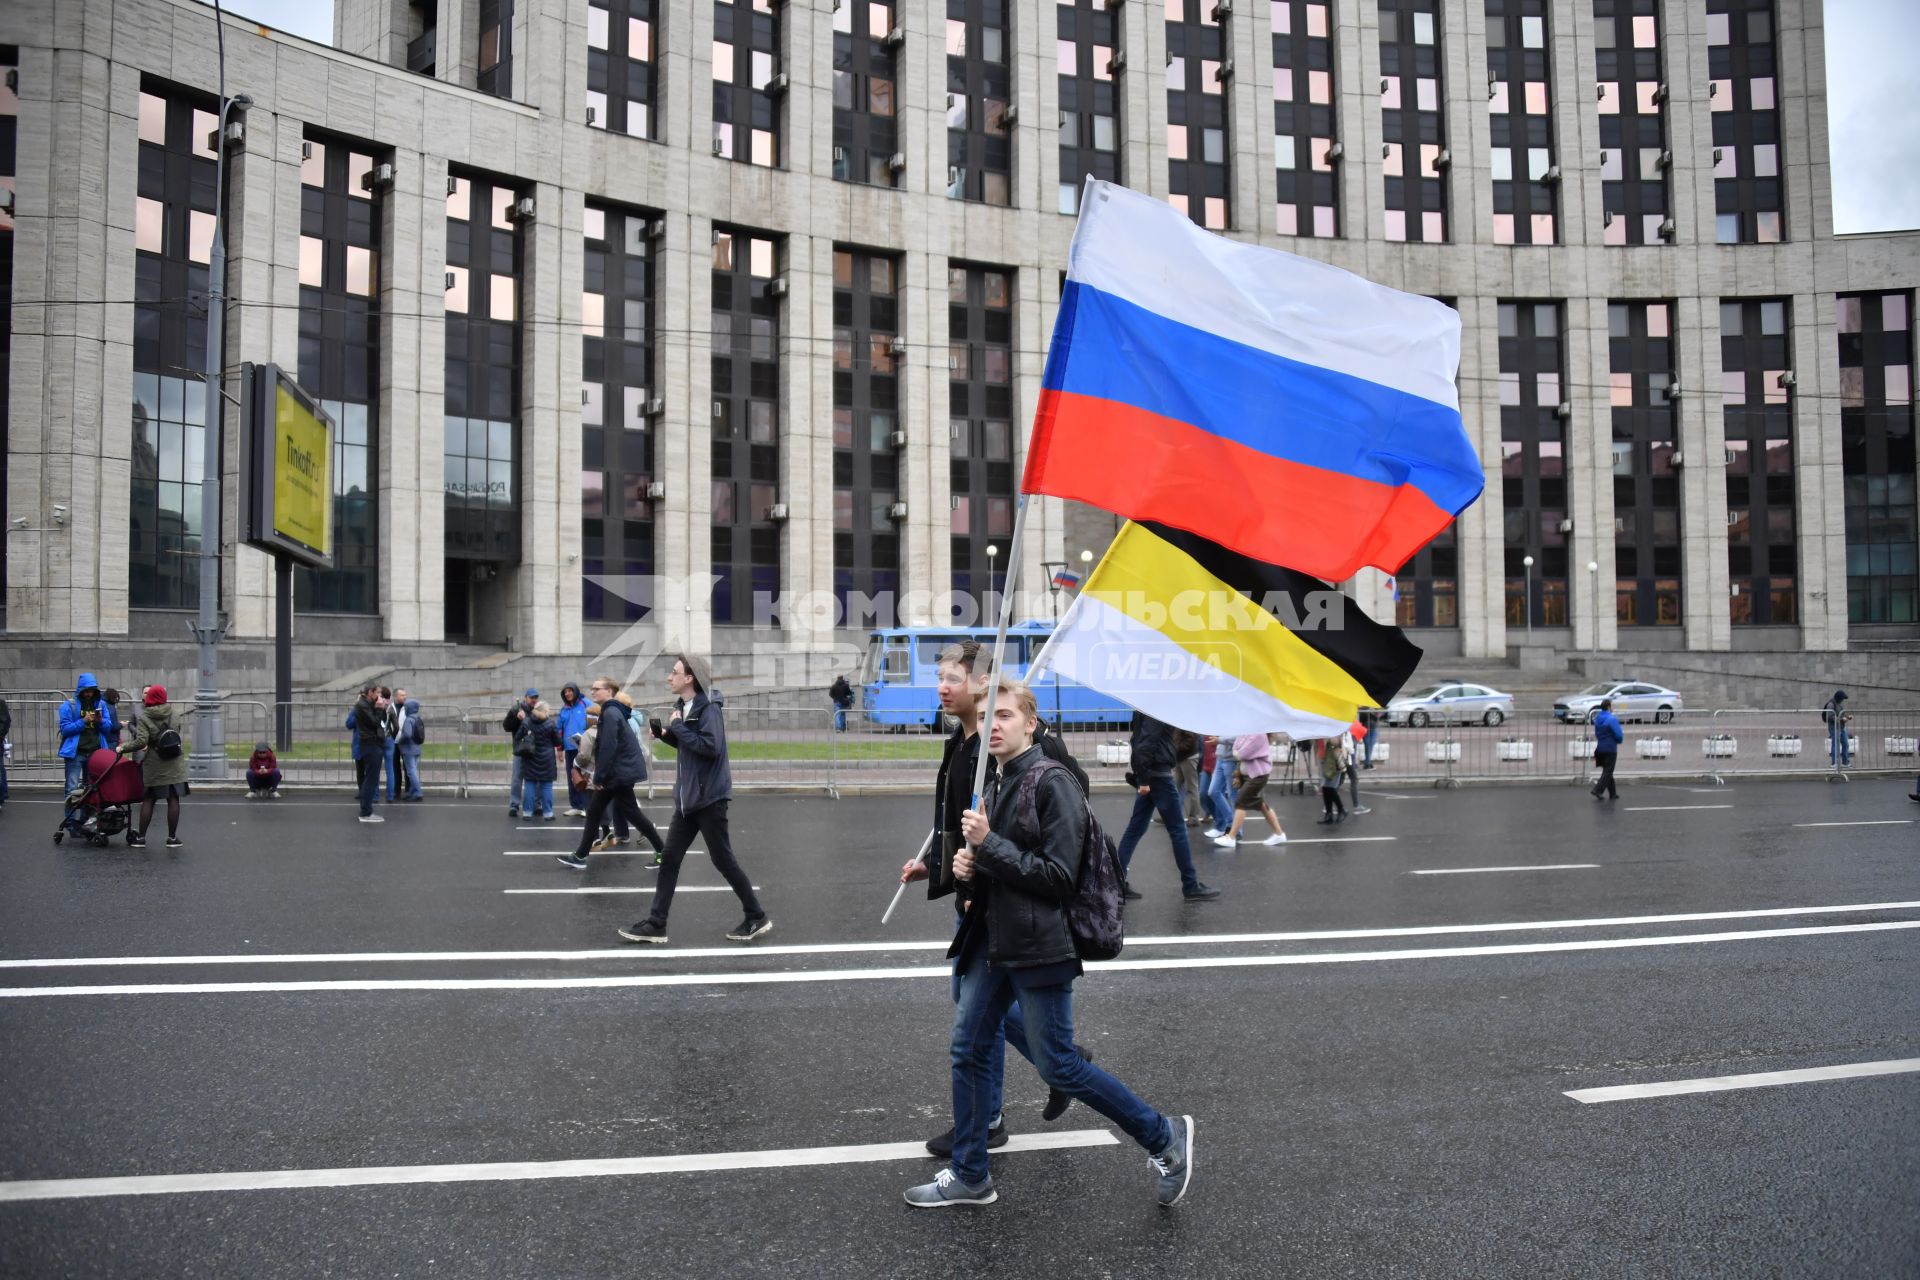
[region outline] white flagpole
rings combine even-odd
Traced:
[[[990,738],[998,677],[1001,671],[1004,652],[1022,560],[1023,541],[1029,501],[1028,495],[1023,493],[1018,496],[1015,520],[1009,546],[1007,578],[1002,599],[979,732],[981,736],[971,789],[972,808],[980,810],[989,753],[987,749]]]
[[[886,926],[893,912],[899,903],[907,886],[907,882],[902,881],[897,889],[893,898],[882,917],[881,924]],[[928,834],[914,860],[918,861],[924,857],[930,847],[936,832],[930,829]]]

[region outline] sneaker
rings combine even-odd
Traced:
[[[1236,846],[1238,842],[1236,838],[1230,835],[1223,834],[1212,840],[1214,844],[1219,847],[1232,848]]]
[[[1161,1206],[1170,1207],[1183,1198],[1189,1186],[1193,1165],[1194,1122],[1191,1116],[1182,1116],[1172,1122],[1173,1132],[1171,1140],[1163,1151],[1150,1157],[1150,1164],[1157,1173],[1156,1199]]]
[[[1317,820],[1315,825],[1331,825],[1334,821],[1333,815],[1328,814]]]
[[[1220,890],[1207,886],[1202,883],[1196,883],[1195,887],[1183,891],[1183,897],[1190,901],[1205,900],[1217,898],[1222,895]]]
[[[574,854],[558,855],[555,860],[562,865],[575,870],[585,870],[590,864],[586,857]]]
[[[1287,842],[1287,836],[1283,833],[1277,833],[1268,837],[1264,842],[1266,846],[1270,847],[1282,845]]]
[[[276,789],[268,794],[270,799],[277,801],[282,798],[281,793]]]
[[[176,836],[168,836],[165,841],[165,848],[182,848],[185,842]]]
[[[1208,839],[1218,839],[1225,832],[1216,826],[1210,826],[1203,831],[1203,836]]]
[[[146,844],[145,838],[132,832],[128,833],[126,842],[128,847],[133,848],[144,848]]]
[[[669,940],[664,925],[655,923],[650,918],[618,931],[620,937],[626,940],[641,943],[664,944]]]
[[[739,942],[748,942],[771,931],[774,925],[766,915],[755,917],[747,917],[733,930],[726,934],[727,939]]]
[[[1073,1101],[1072,1096],[1049,1086],[1048,1098],[1041,1114],[1043,1121],[1050,1122],[1056,1120],[1066,1111]],[[1092,1055],[1083,1049],[1078,1049],[1081,1056],[1088,1062],[1092,1062]]]
[[[565,816],[572,817],[585,817],[585,811],[577,808],[570,808],[565,811]]]
[[[518,807],[510,807],[507,815],[511,818],[518,818],[520,814]]]
[[[1351,811],[1354,816],[1367,814],[1372,812],[1370,806],[1358,806]]]
[[[977,1186],[970,1186],[960,1181],[949,1168],[940,1170],[933,1182],[913,1187],[904,1193],[905,1200],[912,1207],[944,1207],[956,1205],[987,1205],[997,1201],[997,1192],[993,1187],[991,1177]]]
[[[384,818],[377,814],[359,815],[358,821],[365,823],[384,823]]]
[[[551,813],[543,815],[542,821],[550,823],[557,821],[555,815]]]
[[[604,852],[615,848],[619,842],[611,833],[589,845],[592,852]]]
[[[1920,791],[1907,795],[1909,799],[1920,804]]]
[[[930,1153],[941,1158],[950,1158],[953,1150],[954,1130],[950,1127],[946,1132],[927,1140],[925,1145]],[[995,1118],[988,1131],[987,1147],[994,1150],[1005,1145],[1010,1140],[1003,1116]]]
[[[1131,901],[1141,900],[1143,896],[1141,893],[1133,889],[1129,883],[1123,882],[1122,890],[1124,899]]]
[[[657,848],[652,853],[648,866],[653,869],[661,868],[664,864],[663,849]]]

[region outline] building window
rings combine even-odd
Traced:
[[[948,0],[946,32],[947,59],[948,197],[1004,206],[1011,205],[1011,130],[1007,118],[1012,97],[1006,0]]]
[[[752,620],[754,595],[777,596],[780,590],[780,537],[771,509],[777,503],[780,472],[781,355],[779,347],[780,303],[772,285],[777,277],[780,245],[766,233],[716,226],[712,246],[712,399],[711,524],[713,589],[712,620],[717,623],[747,623]]]
[[[1059,84],[1059,138],[1060,172],[1055,208],[1062,214],[1077,214],[1084,181],[1089,176],[1115,182],[1121,182],[1121,102],[1120,6],[1109,7],[1106,0],[1063,0],[1056,4],[1056,67]]]
[[[210,226],[214,205],[214,160],[206,139],[217,127],[211,102],[154,84],[140,92],[134,326],[129,603],[136,608],[192,609],[198,602],[201,523],[200,476],[206,405],[204,381],[184,372],[206,367],[208,263],[194,228]]]
[[[1446,174],[1448,164],[1443,102],[1439,0],[1380,0],[1381,97],[1384,158],[1384,236],[1393,241],[1445,242],[1449,237]]]
[[[1598,111],[1600,126],[1604,245],[1655,244],[1663,242],[1662,226],[1669,221],[1668,160],[1659,0],[1594,0]]]
[[[1486,9],[1490,78],[1489,99],[1494,242],[1500,244],[1553,244],[1558,242],[1557,165],[1550,94],[1551,78],[1548,38],[1548,0],[1487,0]]]
[[[455,310],[450,291],[445,342],[445,555],[449,560],[511,562],[520,558],[516,475],[521,368],[521,328],[516,304],[523,249],[514,207],[522,192],[499,179],[476,175],[450,177],[447,205],[447,262],[465,288],[465,310]],[[449,593],[450,631],[462,634],[467,621]]]
[[[0,208],[0,443],[8,439],[10,391],[11,305],[14,251],[14,221],[10,211]],[[18,101],[16,92],[0,80],[0,189],[12,193],[16,186],[16,144]],[[6,518],[8,509],[8,450],[0,444],[0,531],[11,527]],[[18,47],[13,45],[0,45],[0,67],[13,68],[18,66]],[[5,547],[0,543],[0,599],[4,599],[7,577]]]
[[[1333,44],[1330,35],[1330,3],[1325,0],[1270,0],[1272,35],[1272,87],[1276,184],[1275,227],[1282,234],[1328,238],[1340,234],[1338,187],[1329,150],[1335,137]]]
[[[586,211],[584,235],[582,400],[582,469],[600,478],[599,490],[583,489],[582,529],[583,615],[587,620],[634,621],[650,612],[632,591],[609,592],[596,580],[604,576],[640,578],[654,573],[654,511],[648,488],[657,476],[655,395],[659,394],[655,363],[656,305],[655,253],[650,231],[654,215],[617,206],[590,204]]]
[[[887,187],[897,186],[900,172],[891,161],[898,149],[896,44],[888,40],[896,25],[892,0],[840,0],[833,12],[833,177],[838,180]]]
[[[377,289],[380,212],[368,179],[375,163],[372,145],[313,135],[304,143],[301,190],[300,382],[335,422],[333,567],[326,570],[299,568],[295,575],[295,607],[306,612],[377,613],[378,512],[375,488],[381,327]]]
[[[1774,37],[1775,24],[1773,0],[1708,0],[1707,26],[1716,207],[1716,240],[1721,243],[1775,243],[1785,238],[1781,116],[1777,106],[1778,67]]]
[[[1671,335],[1672,304],[1664,302],[1609,303],[1609,383],[1614,490],[1617,621],[1624,626],[1678,626],[1681,621],[1681,514],[1679,476],[1674,462],[1678,436],[1676,408],[1668,392],[1673,380],[1674,344]]]
[[[1013,444],[1014,398],[1011,366],[1013,346],[1013,269],[957,263],[949,265],[949,408],[951,584],[955,598],[974,598],[985,618],[996,567],[1003,578],[1007,565],[986,554],[987,546],[994,546],[999,556],[1007,555],[1014,508]]]
[[[1849,621],[1857,623],[1913,623],[1920,620],[1920,577],[1916,571],[1916,497],[1915,493],[1913,293],[1899,292],[1842,296],[1837,298],[1842,451]]]
[[[900,499],[900,461],[904,443],[900,413],[899,258],[836,246],[834,253],[833,427],[832,431],[834,590],[844,611],[851,592],[873,597],[900,592],[899,527],[891,509]]]
[[[735,3],[715,3],[712,54],[713,125],[712,150],[716,156],[761,167],[778,167],[781,162],[780,106],[784,76],[782,70],[780,17],[774,0],[735,0]],[[843,6],[856,6],[861,0],[842,0]]]
[[[659,23],[657,0],[590,0],[588,10],[588,75],[587,122],[594,127],[642,138],[655,137],[655,96],[657,81]]]
[[[1506,620],[1508,627],[1567,625],[1568,558],[1567,531],[1566,421],[1557,412],[1563,397],[1564,361],[1562,306],[1559,302],[1505,301],[1498,303],[1499,399],[1501,416]]]
[[[1450,525],[1418,551],[1396,574],[1394,588],[1396,624],[1403,627],[1450,628],[1459,626],[1458,546],[1457,525]],[[1453,298],[1435,298],[1449,307],[1458,308]]]
[[[1211,229],[1224,230],[1230,225],[1231,195],[1227,102],[1230,19],[1216,0],[1164,0],[1167,46],[1168,157],[1170,202],[1196,223]]]
[[[512,98],[512,32],[514,17],[514,0],[480,0],[478,11],[479,41],[477,67],[477,86],[481,92],[502,98]]]
[[[1748,300],[1724,299],[1720,305],[1721,388],[1724,424],[1731,621],[1738,626],[1797,623],[1795,496],[1793,422],[1788,388],[1781,383],[1791,369],[1788,299]]]

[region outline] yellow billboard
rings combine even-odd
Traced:
[[[331,555],[332,475],[331,425],[307,406],[282,383],[274,388],[273,477],[272,534],[299,544],[323,556]]]

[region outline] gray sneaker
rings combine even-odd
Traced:
[[[1194,1122],[1191,1116],[1181,1116],[1172,1122],[1172,1137],[1165,1149],[1149,1159],[1158,1176],[1156,1195],[1158,1203],[1164,1207],[1175,1205],[1185,1194],[1190,1182],[1193,1165]]]
[[[990,1175],[983,1183],[972,1187],[960,1181],[950,1167],[940,1170],[933,1182],[912,1187],[904,1193],[904,1199],[910,1206],[928,1208],[961,1205],[988,1205],[998,1200]]]

